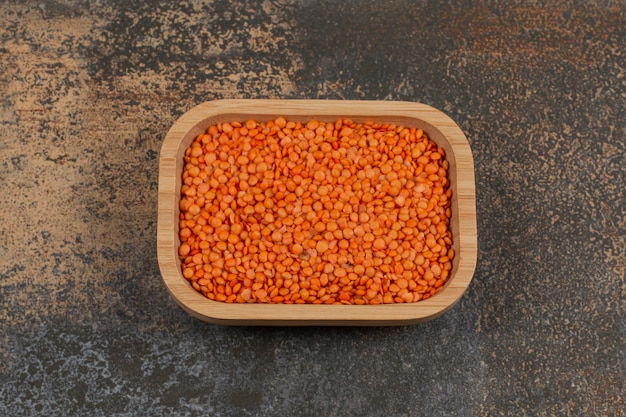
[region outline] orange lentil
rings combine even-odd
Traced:
[[[376,249],[381,250],[385,248],[385,243],[384,239],[380,238],[376,238],[373,242],[373,247]]]
[[[209,299],[221,302],[254,303],[373,304],[415,302],[434,296],[447,283],[455,256],[450,226],[452,193],[447,175],[449,165],[444,152],[422,130],[389,124],[357,123],[347,119],[329,123],[316,120],[300,123],[278,117],[267,122],[250,120],[221,123],[211,126],[193,142],[185,152],[181,186],[178,253],[183,277]]]

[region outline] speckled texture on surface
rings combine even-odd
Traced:
[[[540,8],[535,2],[291,1],[99,1],[9,1],[0,3],[0,181],[2,188],[0,238],[0,415],[91,416],[184,415],[239,416],[518,416],[624,416],[626,275],[626,56],[626,4],[620,1],[552,2]],[[162,139],[174,120],[197,103],[218,98],[329,98],[423,101],[448,113],[467,134],[475,157],[478,207],[479,258],[474,280],[461,302],[443,316],[424,325],[395,328],[231,328],[208,325],[189,317],[170,299],[160,279],[156,258],[156,202],[158,155]]]

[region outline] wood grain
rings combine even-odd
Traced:
[[[413,324],[428,321],[442,314],[453,306],[465,292],[473,277],[477,256],[477,243],[474,168],[472,153],[465,135],[452,119],[437,109],[420,103],[382,101],[291,100],[219,100],[201,104],[187,112],[176,121],[167,134],[161,148],[159,170],[157,245],[159,264],[163,280],[172,297],[187,312],[198,319],[216,324],[241,325],[348,325],[370,326]],[[385,122],[422,129],[432,140],[445,149],[450,166],[449,177],[453,191],[451,227],[456,255],[450,277],[443,291],[428,299],[414,303],[365,306],[331,305],[233,304],[212,301],[193,289],[187,280],[182,276],[180,262],[177,255],[179,202],[184,152],[198,134],[203,133],[210,125],[220,122],[251,119],[265,121],[279,116],[292,120],[304,122],[313,118],[323,121],[334,121],[338,118],[348,118],[358,122],[366,121]]]

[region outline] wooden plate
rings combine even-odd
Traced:
[[[364,326],[403,325],[425,322],[440,315],[453,306],[465,292],[473,277],[477,255],[477,244],[474,169],[472,155],[467,139],[455,122],[439,110],[423,104],[406,102],[376,101],[298,100],[219,100],[201,104],[187,112],[176,121],[167,134],[161,147],[159,173],[157,246],[159,265],[165,285],[176,302],[191,315],[201,320],[217,324],[236,325],[356,325]],[[180,261],[177,254],[179,243],[178,232],[179,204],[184,151],[199,134],[204,133],[209,126],[219,122],[244,121],[248,119],[266,121],[280,116],[290,120],[305,122],[313,118],[329,122],[347,118],[357,122],[369,121],[390,123],[422,129],[429,138],[445,149],[450,166],[448,173],[453,193],[451,227],[456,255],[450,276],[443,290],[431,298],[414,303],[381,305],[241,304],[212,301],[196,291],[182,275]]]

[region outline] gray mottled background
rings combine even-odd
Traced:
[[[491,2],[487,1],[152,1],[1,1],[0,5],[0,204],[0,416],[197,416],[624,416],[625,400],[626,148],[626,2],[618,1]],[[156,257],[156,204],[158,156],[162,138],[176,118],[199,102],[223,98],[296,98],[402,100],[423,102],[447,112],[467,134],[474,154],[477,186],[479,254],[474,281],[460,303],[442,317],[423,325],[393,328],[229,328],[205,324],[185,314],[169,297],[161,280]]]

